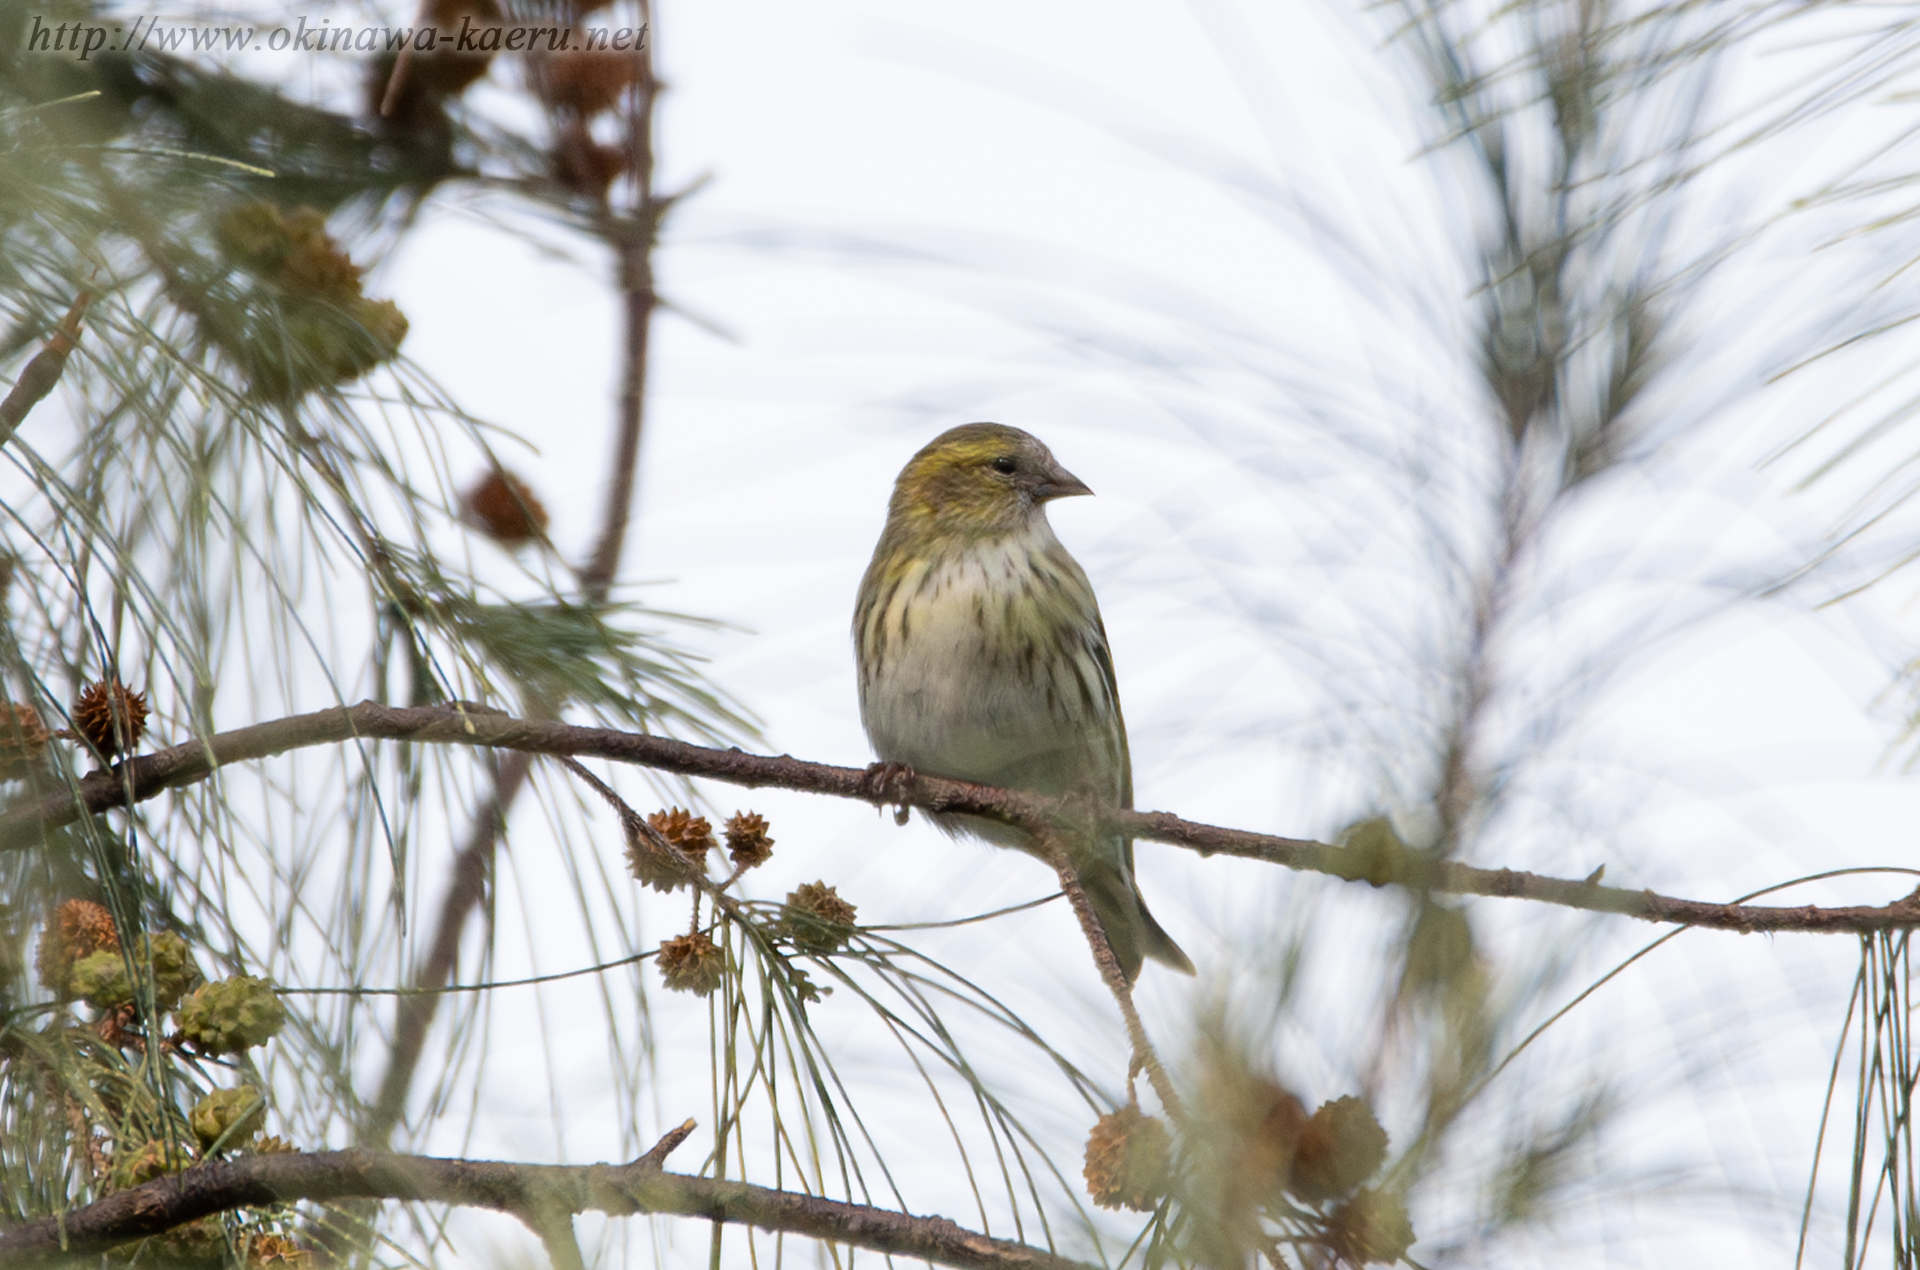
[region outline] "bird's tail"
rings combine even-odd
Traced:
[[[1080,879],[1129,985],[1138,978],[1145,956],[1190,976],[1196,973],[1192,962],[1149,913],[1129,870],[1109,860],[1084,863]]]

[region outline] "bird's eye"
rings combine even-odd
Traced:
[[[1013,457],[1003,455],[992,460],[991,465],[994,470],[1002,474],[1010,475],[1015,473],[1017,469],[1017,462]]]

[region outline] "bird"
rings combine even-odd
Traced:
[[[1012,426],[981,422],[952,427],[928,443],[903,468],[892,491],[887,520],[859,589],[853,624],[860,711],[865,731],[882,765],[1045,795],[1090,797],[1107,808],[1131,809],[1133,801],[1130,753],[1107,635],[1091,583],[1050,527],[1045,507],[1054,499],[1092,494],[1035,436]],[[1102,830],[1067,846],[1071,861],[1129,986],[1136,980],[1147,957],[1189,975],[1193,963],[1150,914],[1135,881],[1131,838]],[[969,835],[1045,857],[1032,834],[982,816],[938,812],[931,819],[951,836]]]

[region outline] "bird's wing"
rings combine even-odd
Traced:
[[[1110,707],[1108,745],[1119,770],[1119,805],[1122,809],[1133,810],[1134,803],[1129,742],[1117,686],[1117,679],[1103,622],[1096,610],[1094,617],[1096,636],[1091,650],[1100,671]],[[1127,875],[1131,877],[1133,869],[1133,844],[1131,839],[1122,837],[1119,856]]]
[[[1094,627],[1097,634],[1090,650],[1099,669],[1110,709],[1110,735],[1107,740],[1119,770],[1119,807],[1133,809],[1133,793],[1129,744],[1118,692],[1116,675],[1103,622],[1096,612],[1094,616]]]

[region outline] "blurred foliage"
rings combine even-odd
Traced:
[[[102,5],[0,3],[0,368],[18,374],[81,296],[91,301],[56,393],[39,403],[0,454],[0,537],[6,560],[0,667],[8,729],[5,797],[58,790],[106,759],[362,696],[416,703],[461,699],[710,741],[748,737],[752,725],[707,679],[683,639],[705,625],[584,584],[551,550],[511,558],[465,521],[461,485],[522,440],[466,414],[404,359],[407,319],[368,273],[441,189],[497,184],[577,227],[608,210],[555,178],[545,126],[503,130],[468,109],[463,92],[488,71],[426,55],[400,80],[370,57],[359,70],[376,102],[389,81],[401,84],[395,113],[305,104],[281,86],[203,61],[154,52],[56,53],[33,48],[34,32],[64,24],[125,25],[127,16]],[[362,1113],[358,1069],[388,1015],[384,998],[316,991],[405,981],[410,885],[444,867],[459,820],[490,777],[470,756],[351,747],[263,768],[232,769],[122,817],[49,833],[38,850],[0,855],[0,1209],[10,1221],[60,1211],[219,1151],[350,1141]],[[350,1228],[354,1217],[257,1213],[204,1223],[130,1251],[140,1265],[298,1264],[318,1232]],[[446,1113],[448,1092],[478,1078],[484,1054],[469,1045],[480,1012],[468,995],[453,1000],[419,1096],[421,1134]],[[576,875],[598,871],[592,837],[562,823],[557,848]],[[259,1091],[279,1138],[259,1138],[238,1091]],[[105,687],[142,707],[128,737]],[[615,919],[610,937],[633,951],[633,924]],[[110,739],[90,753],[60,730]],[[604,893],[580,893],[594,920]]]

